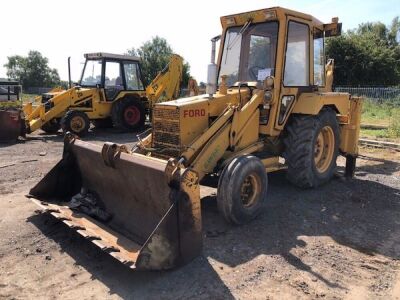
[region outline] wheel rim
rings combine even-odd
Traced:
[[[78,132],[82,132],[80,131],[84,130],[86,124],[84,118],[80,116],[77,116],[73,117],[70,123],[71,130],[78,133]]]
[[[241,189],[241,195],[240,193],[242,203],[244,207],[248,207],[247,208],[252,206],[256,203],[257,197],[261,192],[261,185],[259,177],[253,174],[249,174],[245,179],[242,184]]]
[[[137,124],[139,122],[140,118],[140,110],[135,106],[130,106],[126,108],[124,112],[124,118],[127,124],[132,126]]]
[[[314,148],[314,160],[316,168],[319,173],[323,173],[328,170],[331,163],[333,157],[335,144],[334,133],[330,126],[326,126],[322,128],[317,137]]]

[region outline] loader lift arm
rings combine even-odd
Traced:
[[[253,122],[259,122],[259,112],[258,107],[262,101],[263,97],[263,89],[255,92],[248,102],[244,104],[229,105],[204,133],[196,139],[178,159],[170,160],[166,169],[166,174],[168,178],[174,178],[174,175],[169,172],[176,171],[180,165],[184,168],[188,168],[196,173],[200,180],[207,174],[213,172],[219,162],[227,151],[230,150],[233,156],[239,143],[244,135],[248,134],[250,130],[254,132],[254,128],[249,125]],[[259,140],[255,139],[245,147],[257,147]],[[257,131],[255,136],[259,136]],[[242,97],[246,96],[245,92]],[[229,157],[224,158],[229,160]]]

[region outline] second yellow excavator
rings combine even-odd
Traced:
[[[113,126],[128,131],[139,129],[143,126],[153,104],[159,102],[178,98],[182,78],[183,60],[179,55],[174,54],[167,65],[150,84],[146,89],[143,84],[140,66],[140,58],[132,56],[104,53],[91,53],[85,55],[86,60],[80,82],[72,86],[71,81],[69,90],[56,89],[44,94],[31,103],[27,103],[23,108],[26,120],[26,133],[32,133],[40,128],[47,133],[56,133],[61,127],[64,132],[70,131],[79,136],[84,136],[88,131],[92,121],[96,127],[109,127]]]

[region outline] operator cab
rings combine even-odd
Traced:
[[[226,85],[231,86],[238,85],[239,82],[262,82],[269,76],[282,77],[284,87],[310,87],[315,86],[323,87],[325,83],[325,70],[324,37],[340,35],[341,26],[336,17],[330,24],[324,24],[312,16],[277,7],[222,17],[221,20],[224,30],[222,37],[222,52],[220,56],[219,67],[218,84],[221,84],[221,75],[226,75]],[[276,53],[284,53],[283,57]]]
[[[282,129],[296,100],[304,93],[317,91],[322,92],[331,90],[331,77],[327,80],[326,72],[328,65],[325,60],[324,45],[324,37],[341,35],[341,25],[336,18],[332,19],[332,23],[325,24],[309,15],[278,7],[266,9],[222,17],[221,21],[223,28],[223,33],[221,39],[221,49],[218,63],[217,78],[211,77],[211,87],[215,81],[219,87],[223,83],[228,87],[237,87],[246,86],[251,89],[262,86],[267,78],[269,83],[264,105],[265,109],[261,110],[260,124],[267,125],[269,121],[269,109],[272,99],[279,101],[278,107],[278,117],[269,128],[271,133],[273,128]]]
[[[140,59],[134,56],[123,55],[104,53],[91,53],[85,55],[86,60],[79,85],[83,87],[91,87],[104,88],[105,95],[107,101],[113,101],[121,91],[144,91],[144,86],[139,63]]]

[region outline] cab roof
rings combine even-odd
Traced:
[[[84,54],[84,57],[87,59],[100,59],[104,58],[120,60],[137,61],[137,62],[140,61],[140,58],[136,56],[124,55],[118,54],[114,54],[102,52],[97,52],[95,53],[90,53]]]
[[[250,19],[254,22],[262,22],[266,20],[279,20],[288,15],[311,21],[317,26],[324,25],[321,21],[308,14],[288,9],[281,7],[272,7],[268,8],[229,15],[221,17],[221,23],[224,28],[227,27],[241,25],[245,23]]]

